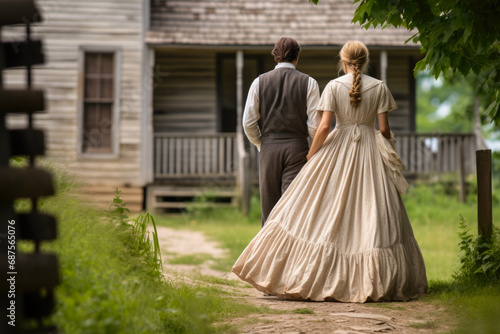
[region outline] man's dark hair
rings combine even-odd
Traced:
[[[279,63],[280,62],[292,62],[298,58],[301,48],[298,42],[292,38],[286,37],[282,37],[276,42],[274,47],[271,53],[274,57],[274,60]]]

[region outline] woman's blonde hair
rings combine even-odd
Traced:
[[[357,107],[361,100],[361,75],[366,69],[369,62],[369,52],[366,46],[362,42],[356,41],[350,41],[345,43],[339,53],[341,60],[344,66],[348,66],[352,69],[353,81],[353,85],[349,93],[350,97],[350,102],[353,107]]]

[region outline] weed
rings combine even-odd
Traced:
[[[111,222],[115,223],[115,224],[123,226],[127,226],[129,221],[129,217],[130,211],[127,207],[127,203],[121,198],[121,192],[117,187],[114,192],[115,196],[113,199],[112,203],[107,214]]]
[[[301,314],[315,314],[314,310],[307,308],[300,308],[292,310],[292,313]]]
[[[488,281],[498,281],[500,278],[500,234],[499,229],[495,227],[490,240],[486,240],[483,236],[474,237],[470,234],[463,216],[460,216],[460,231],[459,236],[460,240],[459,244],[460,250],[460,259],[461,267],[454,273],[454,278],[460,281],[475,280],[480,279]]]
[[[143,259],[153,271],[159,277],[163,271],[163,267],[156,225],[154,218],[150,213],[141,213],[135,218],[131,220],[127,214],[130,213],[126,203],[121,197],[121,192],[117,187],[115,190],[115,196],[107,213],[111,223],[118,225],[122,229],[130,231],[127,243],[132,255]],[[149,224],[153,227],[153,231],[148,231]]]

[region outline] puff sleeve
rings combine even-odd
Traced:
[[[336,85],[334,81],[330,81],[325,88],[322,93],[321,96],[317,110],[320,111],[329,111],[334,112],[339,109],[337,109],[337,104],[335,90]]]
[[[386,83],[381,82],[378,87],[377,96],[378,94],[378,101],[379,101],[378,105],[377,114],[388,112],[392,111],[398,108],[398,107],[392,95],[392,94],[388,88],[385,84]]]

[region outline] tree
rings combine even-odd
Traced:
[[[415,73],[426,69],[436,78],[442,75],[448,78],[452,77],[458,73],[467,78],[471,71],[477,78],[477,85],[475,89],[475,94],[481,101],[485,109],[485,113],[490,115],[490,119],[500,126],[500,6],[498,0],[354,0],[354,3],[359,3],[352,22],[357,22],[366,29],[379,26],[385,28],[389,26],[400,27],[416,32],[407,42],[421,43],[421,51],[426,56],[414,68]],[[316,4],[320,0],[308,0]]]

